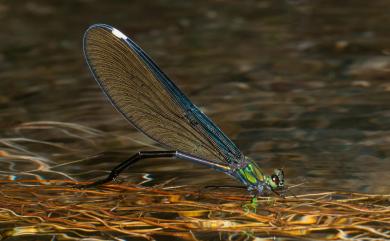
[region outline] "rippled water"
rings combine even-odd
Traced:
[[[283,167],[289,185],[303,183],[295,192],[334,190],[386,194],[390,192],[390,34],[388,30],[390,2],[386,1],[287,1],[199,1],[195,3],[183,1],[109,1],[16,1],[0,2],[0,123],[1,179],[70,179],[84,181],[106,175],[111,168],[138,150],[151,150],[159,147],[136,131],[118,114],[106,100],[88,71],[81,52],[81,40],[84,30],[91,24],[100,22],[113,25],[137,41],[190,98],[228,134],[246,155],[253,157],[265,171],[270,172],[274,168]],[[228,176],[182,160],[145,160],[121,176],[121,180],[149,185],[164,182],[177,177],[170,185],[193,185],[201,187],[207,185],[236,184]],[[24,160],[23,155],[37,157]]]

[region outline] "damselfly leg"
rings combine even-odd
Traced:
[[[112,181],[116,179],[119,175],[121,173],[125,170],[130,166],[143,159],[160,158],[176,158],[189,160],[198,163],[211,167],[217,170],[217,171],[226,172],[231,169],[229,167],[224,165],[215,163],[199,158],[177,151],[140,151],[115,167],[106,178],[96,181],[90,184],[75,186],[78,188],[87,188],[99,186]]]

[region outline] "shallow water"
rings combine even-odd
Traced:
[[[374,2],[360,1],[248,1],[244,3],[235,1],[197,1],[196,5],[181,1],[131,1],[111,1],[106,3],[95,1],[17,1],[0,2],[0,125],[1,179],[68,179],[86,181],[106,175],[110,169],[138,150],[151,150],[159,147],[131,127],[108,103],[89,73],[83,59],[81,48],[81,40],[84,30],[91,24],[101,22],[111,24],[130,36],[146,51],[188,96],[228,134],[246,155],[253,157],[266,172],[271,172],[273,168],[283,167],[289,185],[304,184],[292,190],[296,193],[307,193],[313,191],[343,191],[388,194],[390,190],[390,63],[389,2],[384,0]],[[120,181],[153,185],[169,181],[171,186],[190,185],[198,188],[208,185],[236,185],[228,176],[182,160],[146,160],[122,175]]]

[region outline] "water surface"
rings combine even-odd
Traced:
[[[81,41],[84,30],[92,23],[105,23],[115,26],[139,43],[186,94],[230,136],[246,155],[253,157],[267,173],[280,166],[284,169],[288,184],[306,183],[295,190],[296,193],[335,190],[367,193],[388,194],[390,190],[390,47],[388,1],[296,1],[199,1],[195,3],[179,1],[81,1],[15,1],[0,2],[0,125],[1,179],[68,179],[84,181],[106,175],[110,169],[137,151],[161,148],[132,128],[112,107],[104,97],[88,71],[82,55]],[[141,162],[121,176],[121,181],[154,185],[175,178],[169,185],[191,185],[199,188],[206,185],[236,184],[227,176],[185,161],[160,159]]]

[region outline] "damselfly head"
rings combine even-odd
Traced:
[[[282,189],[284,186],[284,173],[282,169],[274,169],[274,173],[268,178],[267,177],[267,182],[269,186],[270,186],[272,190],[278,189]]]

